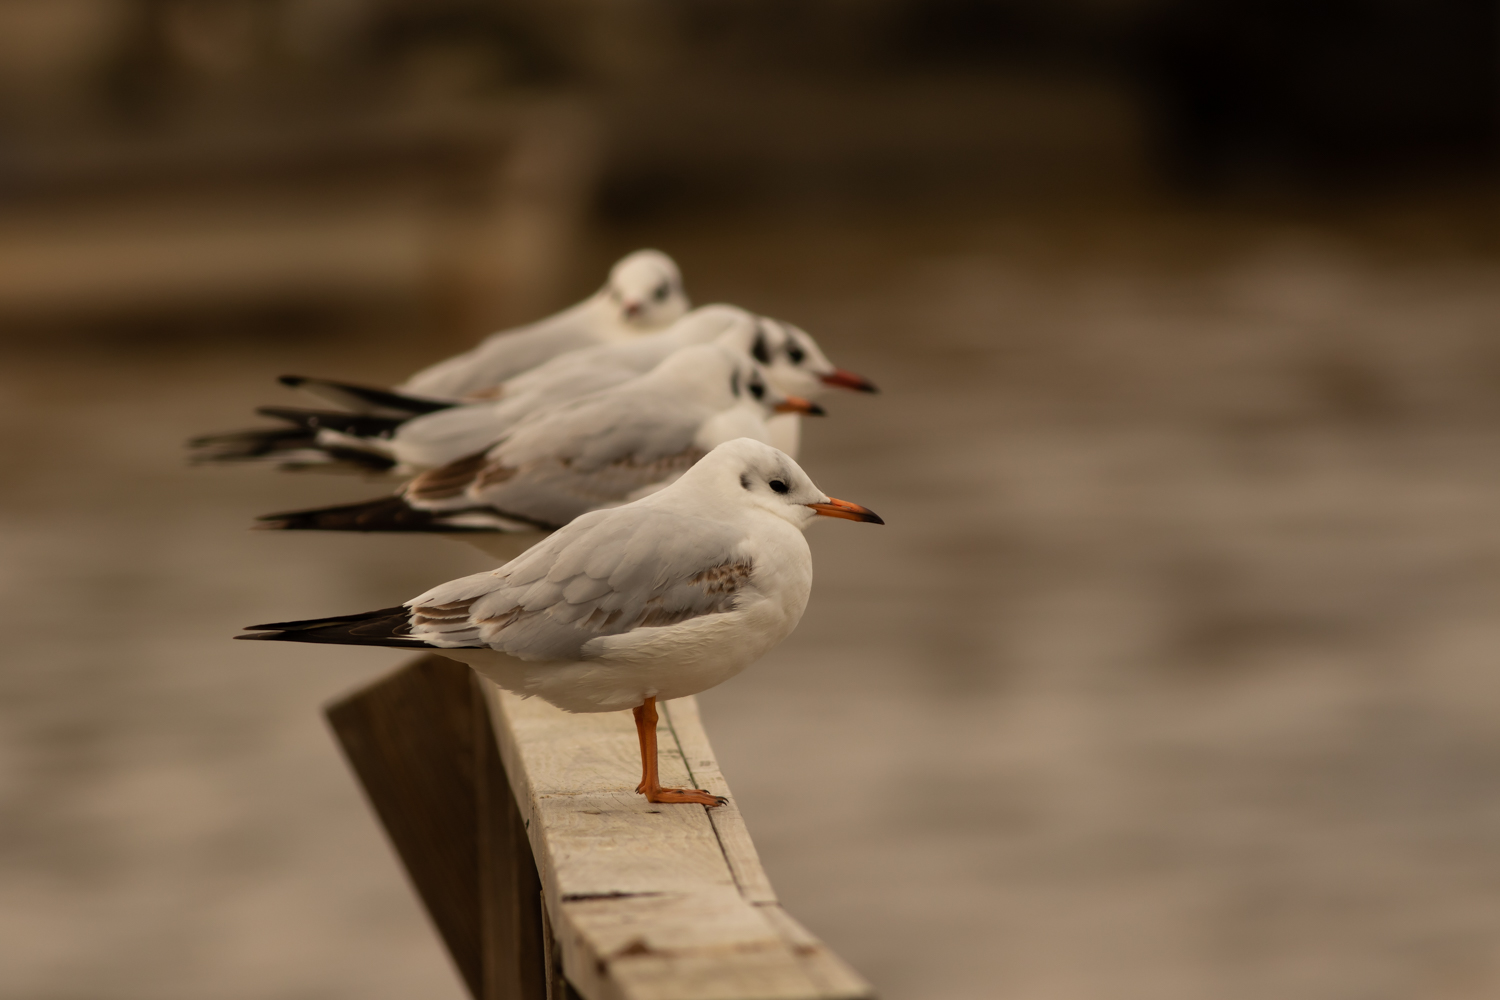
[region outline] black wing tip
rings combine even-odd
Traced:
[[[291,388],[297,388],[309,380],[305,377],[294,375],[283,375],[278,377],[277,381],[284,386]]]
[[[409,627],[409,609],[403,605],[392,607],[351,615],[294,621],[268,623],[246,626],[243,633],[233,637],[238,640],[283,641],[323,644],[378,646],[411,649],[435,649],[426,641],[404,634]]]

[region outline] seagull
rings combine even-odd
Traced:
[[[509,558],[535,541],[535,533],[555,530],[587,511],[633,500],[674,480],[721,442],[741,437],[768,440],[767,419],[776,412],[823,413],[821,408],[805,399],[785,396],[768,384],[764,370],[746,355],[717,343],[681,349],[648,373],[614,387],[530,415],[495,446],[417,476],[397,494],[361,503],[268,515],[260,519],[266,529],[444,533],[463,539],[499,558]]]
[[[642,779],[636,790],[651,802],[720,805],[724,800],[700,789],[663,788],[657,772],[656,702],[697,694],[738,674],[791,633],[805,610],[812,582],[811,556],[803,532],[819,515],[882,524],[882,519],[863,506],[827,497],[789,456],[762,442],[741,438],[721,444],[670,486],[624,506],[584,514],[502,567],[442,584],[400,606],[355,615],[249,626],[239,638],[425,649],[467,664],[498,685],[524,697],[537,696],[570,713],[633,710],[642,756]]]
[[[770,383],[785,394],[814,401],[831,386],[866,392],[879,391],[869,379],[832,365],[811,336],[796,326],[729,305],[715,304],[695,310],[666,330],[621,343],[572,352],[501,384],[495,403],[471,404],[411,418],[387,432],[364,416],[348,415],[349,432],[323,429],[316,440],[328,451],[323,461],[348,461],[349,450],[364,450],[392,459],[397,474],[413,474],[468,456],[497,442],[522,419],[544,405],[567,401],[643,374],[683,347],[713,341],[750,355],[764,367]],[[770,419],[770,442],[795,458],[799,447],[800,412],[775,415]],[[375,435],[360,436],[362,423],[376,427]]]
[[[492,388],[506,379],[533,368],[566,351],[622,340],[666,327],[687,312],[689,306],[678,267],[670,257],[657,250],[639,250],[616,262],[604,287],[589,298],[557,314],[524,327],[493,334],[471,350],[421,370],[395,388],[399,393],[453,400]]]
[[[865,377],[834,366],[810,335],[792,324],[767,319],[759,325],[755,339],[747,347],[754,358],[766,368],[774,384],[785,393],[816,400],[828,386],[868,393],[878,393],[876,385]],[[769,422],[771,444],[795,458],[800,450],[801,415],[794,413],[775,415]]]
[[[443,409],[474,395],[488,396],[499,384],[558,355],[603,344],[617,343],[667,328],[688,312],[690,306],[678,267],[668,254],[645,248],[616,261],[603,288],[590,297],[562,311],[528,325],[496,332],[472,349],[420,370],[392,390],[291,374],[279,380],[288,387],[300,389],[359,414],[391,418],[404,418]],[[204,445],[232,438],[233,434],[199,438]]]
[[[200,439],[195,461],[273,460],[284,469],[373,472],[408,476],[471,455],[501,439],[521,419],[545,405],[562,402],[621,383],[646,372],[683,347],[714,341],[740,349],[762,363],[772,384],[789,395],[815,400],[829,385],[864,392],[878,391],[869,379],[832,365],[812,337],[798,327],[729,305],[717,304],[695,309],[665,330],[620,342],[569,352],[502,383],[493,394],[495,401],[389,416],[372,412],[340,413],[265,406],[257,412],[287,421],[292,427],[260,429]],[[771,442],[795,458],[799,447],[799,415],[787,414],[771,419]],[[299,382],[289,375],[283,382]]]

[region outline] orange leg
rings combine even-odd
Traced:
[[[685,789],[663,788],[659,783],[656,727],[659,719],[654,698],[647,698],[643,704],[633,709],[641,749],[643,778],[636,791],[644,794],[651,803],[691,803],[702,804],[710,807],[724,804],[726,800],[700,789]]]

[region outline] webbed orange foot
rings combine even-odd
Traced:
[[[719,806],[726,803],[727,799],[700,789],[658,788],[652,789],[640,789],[651,803],[700,804],[711,807]]]

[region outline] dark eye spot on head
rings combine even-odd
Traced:
[[[731,381],[731,390],[733,395],[737,398],[741,396],[740,377],[740,372],[737,368],[732,372]]]
[[[653,299],[659,302],[666,300],[670,290],[668,283],[663,282],[654,289],[653,294]]]
[[[793,338],[789,337],[786,346],[786,352],[789,359],[793,364],[801,364],[806,358],[806,353],[800,345]]]
[[[743,489],[748,490],[751,488],[750,480],[748,476],[742,473],[739,478],[740,484]]]
[[[773,491],[779,494],[784,494],[789,491],[789,487],[784,481],[777,479],[772,479],[768,484]]]
[[[749,389],[753,397],[758,400],[763,399],[765,394],[765,387],[759,378],[753,377],[749,383]]]
[[[770,353],[763,330],[758,327],[756,336],[751,351],[753,357],[759,362],[763,364],[769,364],[771,361]]]

